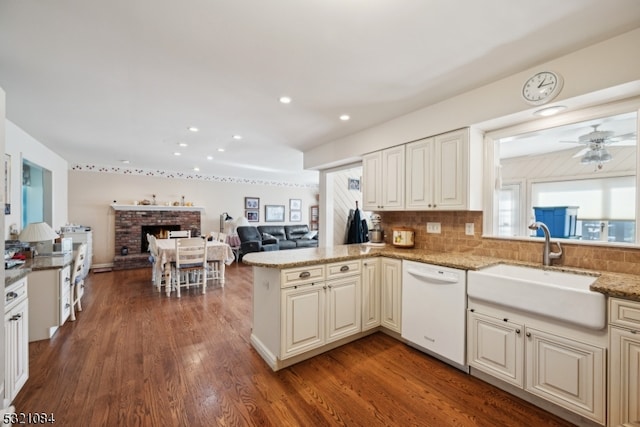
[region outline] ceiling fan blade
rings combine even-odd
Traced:
[[[586,145],[583,142],[577,141],[562,140],[558,141],[561,143],[566,143],[579,144]]]
[[[571,157],[574,158],[581,157],[585,154],[590,150],[589,148],[585,148],[581,150]]]

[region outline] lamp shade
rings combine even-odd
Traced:
[[[26,242],[37,242],[50,241],[59,237],[59,235],[45,222],[38,222],[36,223],[30,223],[23,229],[19,235],[19,240]]]

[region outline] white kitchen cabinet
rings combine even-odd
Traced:
[[[609,426],[615,426],[635,422],[640,422],[640,303],[616,298],[609,298],[609,309],[610,323],[609,327],[610,337],[609,393]]]
[[[381,296],[380,263],[380,258],[369,258],[362,261],[362,330],[368,330],[377,327],[381,325]]]
[[[381,279],[381,325],[392,331],[401,333],[401,320],[402,314],[401,310],[402,304],[402,261],[398,259],[386,258],[382,257],[380,260]]]
[[[480,134],[467,128],[406,144],[406,168],[405,183],[406,188],[405,205],[406,210],[482,210],[482,142]]]
[[[71,304],[70,281],[70,264],[63,267],[38,270],[33,270],[29,275],[29,286],[31,291],[29,301],[29,341],[34,341],[51,338],[59,326],[63,325],[70,316]]]
[[[471,311],[468,314],[468,358],[469,364],[502,380],[519,387],[523,387],[524,383],[523,354],[524,349],[523,342],[523,326],[512,322],[507,319],[498,319]]]
[[[570,338],[573,334],[565,328],[549,323],[546,330],[544,322],[529,320],[524,316],[520,316],[509,310],[485,313],[470,303],[468,314],[468,358],[470,366],[584,417],[601,424],[605,422],[606,395],[605,390],[606,364],[606,347],[588,342]],[[597,333],[596,341],[604,334]],[[529,321],[537,327],[527,325]]]
[[[320,282],[284,289],[282,293],[283,319],[282,324],[282,341],[281,358],[284,359],[324,345],[325,305],[325,297],[324,282]]]
[[[12,401],[27,381],[29,374],[29,366],[28,345],[29,339],[28,332],[29,316],[27,290],[27,278],[23,278],[5,289],[4,345],[5,358],[4,379],[5,399]]]
[[[363,180],[362,184],[363,198],[363,209],[371,211],[390,210],[400,210],[404,209],[404,202],[405,192],[404,188],[405,178],[405,146],[401,145],[380,151],[368,154],[363,156]]]

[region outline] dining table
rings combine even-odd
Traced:
[[[207,263],[217,262],[220,270],[219,275],[220,284],[224,285],[225,279],[225,266],[231,264],[235,259],[234,254],[229,244],[221,242],[215,240],[207,241]],[[159,270],[164,272],[164,278],[166,284],[171,283],[171,263],[176,261],[176,239],[156,239],[159,264]],[[163,280],[162,274],[157,274],[155,278],[157,287],[160,284],[156,282]]]

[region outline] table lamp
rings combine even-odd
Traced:
[[[21,241],[32,243],[36,243],[36,250],[35,255],[37,255],[39,245],[44,245],[43,241],[51,243],[51,250],[53,246],[52,241],[60,236],[45,222],[37,222],[35,223],[29,223],[20,233],[18,238]]]

